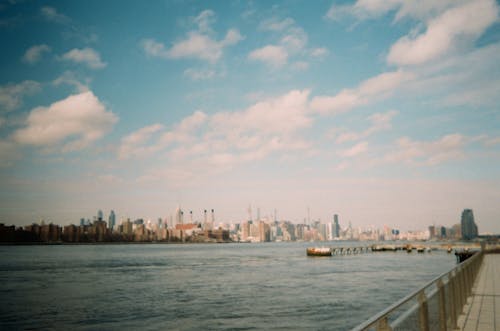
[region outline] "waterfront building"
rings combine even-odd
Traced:
[[[462,239],[465,240],[470,240],[476,238],[478,235],[478,230],[477,225],[476,225],[474,220],[473,211],[470,209],[466,209],[462,212],[461,221],[461,229]]]
[[[133,225],[129,218],[124,221],[122,221],[121,229],[121,233],[125,235],[131,235],[132,233]]]
[[[263,221],[259,221],[259,236],[260,242],[269,242],[270,240],[270,226],[266,223]]]

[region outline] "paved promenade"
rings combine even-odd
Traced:
[[[458,324],[463,331],[475,330],[482,331],[500,330],[500,254],[486,254],[472,291],[472,298],[469,298],[468,303],[464,309],[464,314],[459,317]]]

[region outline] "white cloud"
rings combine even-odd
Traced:
[[[442,106],[468,105],[473,107],[486,106],[491,107],[497,105],[500,100],[500,85],[498,61],[498,55],[500,51],[500,42],[469,51],[446,56],[417,67],[413,72],[418,73],[415,78],[406,84],[405,89],[412,95],[418,95],[430,102]]]
[[[406,36],[398,40],[391,48],[387,57],[387,62],[398,65],[418,65],[432,60],[447,53],[447,52],[456,48],[461,43],[465,41],[470,43],[478,37],[492,24],[498,20],[498,6],[494,0],[475,0],[454,8],[449,9],[436,18],[429,21],[425,33],[415,36]]]
[[[144,156],[163,151],[167,160],[165,164],[166,170],[156,171],[152,178],[156,178],[160,174],[167,174],[176,173],[179,169],[185,174],[203,173],[228,170],[238,164],[259,160],[273,153],[284,153],[288,151],[308,150],[311,146],[299,136],[298,132],[312,125],[312,120],[307,114],[307,103],[309,91],[291,91],[284,95],[274,98],[265,99],[243,110],[234,112],[221,112],[209,115],[199,111],[185,118],[169,130],[158,132],[158,139],[139,139],[140,144],[126,144],[137,149],[137,152],[128,150],[127,156]],[[147,128],[138,131],[140,137],[144,137],[143,130],[150,132]],[[122,144],[127,142],[122,139]]]
[[[244,38],[237,29],[230,29],[226,34],[225,38],[222,40],[221,45],[225,47],[226,46],[234,45],[240,41],[244,40]]]
[[[322,48],[315,48],[310,51],[311,56],[317,58],[322,58],[326,57],[329,53],[328,49],[324,48],[320,47]]]
[[[197,129],[201,127],[207,118],[206,114],[200,111],[196,111],[192,115],[188,116],[169,130],[165,130],[165,127],[159,123],[144,127],[122,138],[118,153],[119,159],[125,159],[141,157],[147,157],[168,147],[176,143],[187,143],[196,138],[193,135]]]
[[[49,147],[56,147],[62,145],[63,151],[68,151],[77,150],[85,147],[104,136],[118,120],[117,116],[111,112],[107,111],[105,107],[91,91],[69,96],[65,99],[56,102],[47,107],[37,107],[31,111],[26,121],[26,126],[14,132],[13,139],[18,143],[36,146]]]
[[[202,60],[206,60],[213,63],[217,61],[222,55],[222,44],[210,38],[209,36],[201,34],[197,32],[190,32],[187,39],[181,41],[174,44],[167,54],[169,58],[177,59],[186,57],[189,58],[198,58]]]
[[[361,132],[353,132],[334,129],[334,131],[339,133],[336,139],[336,143],[342,143],[364,139],[375,133],[382,131],[388,130],[392,128],[392,120],[399,112],[393,110],[383,113],[377,113],[370,115],[367,119],[371,122],[371,126],[365,130]]]
[[[242,40],[243,38],[237,30],[232,29],[228,31],[224,39],[220,41],[217,41],[206,35],[195,32],[190,32],[187,39],[177,42],[164,54],[169,58],[177,59],[182,58],[196,58],[214,63],[219,60],[222,55],[224,47],[233,45]]]
[[[372,126],[367,130],[367,133],[370,134],[381,131],[387,130],[392,128],[392,119],[400,112],[393,110],[392,110],[385,113],[376,113],[370,116],[369,118],[372,122]]]
[[[77,63],[81,63],[92,69],[100,69],[106,67],[106,63],[102,61],[99,53],[93,49],[86,47],[88,48],[79,49],[75,48],[62,55],[62,59],[73,62]]]
[[[449,134],[451,135],[446,135],[434,141],[414,141],[407,137],[403,137],[397,140],[395,150],[390,152],[384,156],[382,162],[398,163],[401,162],[412,164],[433,166],[450,160],[460,159],[464,157],[464,153],[463,149],[467,142],[467,138],[459,134]]]
[[[360,142],[348,149],[342,150],[338,152],[339,156],[349,158],[355,157],[365,153],[367,151],[368,143],[366,142]]]
[[[62,75],[55,79],[52,83],[53,85],[58,86],[64,84],[72,86],[75,88],[76,92],[80,93],[85,92],[89,90],[88,81],[86,83],[82,83],[79,79],[76,78],[76,74],[74,72],[70,71],[65,71]]]
[[[211,26],[215,21],[215,13],[211,10],[204,10],[196,17],[194,19],[195,24],[197,24],[199,32],[212,32]]]
[[[148,38],[141,40],[141,45],[143,49],[148,56],[169,58],[168,57],[168,52],[164,44],[160,43],[153,39]]]
[[[309,57],[320,58],[325,56],[329,52],[324,48],[316,48],[311,50],[307,49],[308,39],[308,35],[302,28],[298,26],[292,18],[288,18],[281,20],[275,18],[262,21],[259,27],[260,30],[276,32],[280,37],[274,44],[270,44],[254,50],[249,53],[248,59],[253,60],[260,61],[269,66],[275,68],[282,68],[288,63],[289,59],[296,59],[291,63],[292,69],[299,70],[305,70],[310,66],[306,59]]]
[[[251,52],[248,56],[249,59],[263,62],[264,63],[273,67],[280,67],[284,66],[287,62],[288,58],[288,53],[283,47],[279,46],[272,45],[268,45],[261,48],[255,50]]]
[[[288,29],[287,33],[281,38],[280,43],[289,53],[294,53],[299,52],[303,50],[307,44],[308,40],[308,36],[302,28],[298,27],[293,27]]]
[[[42,45],[35,45],[29,48],[25,53],[22,58],[22,61],[31,64],[33,64],[39,61],[44,53],[52,51],[51,50],[51,49],[48,45],[44,44],[40,44]]]
[[[231,112],[223,112],[215,114],[211,119],[211,123],[215,132],[226,132],[228,135],[238,133],[236,134],[257,132],[287,134],[303,128],[309,127],[312,123],[312,119],[307,116],[307,106],[309,94],[309,90],[293,90],[284,95],[277,98],[271,98],[257,103],[243,111],[230,113]]]
[[[194,81],[207,80],[213,78],[216,74],[215,70],[209,69],[204,70],[200,70],[192,68],[189,68],[184,71],[184,76],[188,77],[192,80]]]
[[[121,160],[136,157],[147,156],[159,150],[158,146],[154,145],[147,146],[147,144],[155,133],[157,133],[163,129],[163,125],[159,124],[155,124],[142,128],[122,138],[120,146],[118,152],[118,156]]]
[[[395,20],[397,21],[407,17],[418,19],[426,19],[440,13],[447,8],[466,2],[463,0],[439,0],[441,1],[429,0],[412,1],[402,0],[359,0],[351,5],[332,5],[325,16],[329,20],[340,21],[346,17],[353,16],[360,20],[375,18],[379,17],[391,11],[396,11]]]
[[[345,89],[333,96],[317,96],[312,99],[311,104],[311,108],[318,113],[329,114],[337,114],[347,112],[356,107],[374,102],[374,101],[383,99],[391,95],[394,91],[413,79],[414,75],[412,73],[400,71],[387,72],[368,79],[364,81],[355,89]]]
[[[309,63],[304,61],[297,61],[292,64],[292,68],[297,71],[304,71],[308,69],[309,67]]]
[[[40,12],[43,18],[47,19],[46,20],[58,23],[65,24],[71,22],[71,19],[65,15],[58,12],[55,8],[48,6],[43,6],[45,7],[41,7]]]
[[[215,13],[210,10],[204,10],[193,20],[197,26],[196,30],[190,31],[185,39],[175,42],[169,49],[162,43],[150,38],[146,38],[141,41],[141,45],[146,54],[150,56],[171,59],[191,58],[198,59],[214,63],[218,61],[222,56],[224,48],[236,44],[244,38],[237,29],[229,29],[222,40],[217,40],[212,37],[213,32],[211,26],[215,19]]]
[[[311,101],[311,108],[318,113],[334,115],[350,111],[354,107],[364,104],[364,102],[359,94],[354,90],[345,89],[341,91],[334,96],[318,96],[314,97]]]
[[[22,105],[22,101],[23,97],[39,92],[41,88],[40,84],[38,82],[27,80],[17,84],[8,84],[0,87],[0,112],[9,112],[16,109]]]
[[[283,31],[292,26],[296,23],[295,22],[292,18],[287,17],[286,19],[280,20],[276,18],[274,18],[261,22],[259,26],[260,29],[266,31]]]

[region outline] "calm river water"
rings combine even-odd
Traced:
[[[455,256],[442,251],[422,254],[401,252],[384,252],[322,258],[307,257],[305,250],[311,243],[271,243],[267,244],[214,244],[174,245],[154,244],[130,245],[0,246],[0,330],[34,329],[81,330],[314,330],[345,330],[353,327],[455,265]],[[336,242],[330,245],[356,245]]]

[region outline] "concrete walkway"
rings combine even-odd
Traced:
[[[486,254],[484,258],[478,275],[472,290],[472,295],[464,309],[464,314],[459,317],[458,324],[461,330],[468,331],[481,331],[500,330],[500,254]]]

